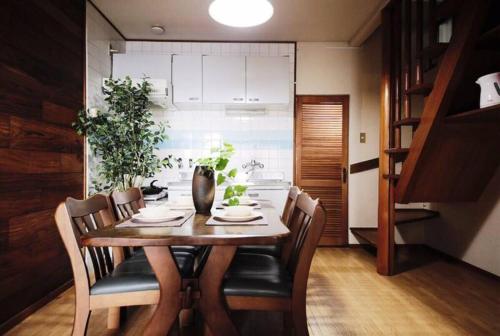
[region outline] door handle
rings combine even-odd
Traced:
[[[347,170],[346,168],[342,168],[342,182],[345,183],[347,182]]]

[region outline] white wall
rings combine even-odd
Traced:
[[[86,43],[87,52],[86,95],[86,108],[101,108],[104,104],[102,92],[102,79],[110,76],[112,64],[109,49],[110,43],[114,49],[120,50],[124,50],[125,46],[125,42],[121,37],[93,6],[87,2],[86,5]],[[91,178],[95,172],[93,165],[93,157],[89,154],[87,157],[87,193],[89,189]],[[86,153],[91,153],[88,149]]]
[[[329,94],[333,95],[346,94],[350,95],[349,126],[349,164],[379,157],[379,113],[381,61],[381,36],[380,32],[375,32],[360,48],[354,48],[341,43],[319,43],[299,42],[297,48],[297,94]],[[349,176],[349,227],[377,227],[378,197],[378,169],[355,174]],[[359,143],[360,132],[366,132],[366,143]],[[357,243],[357,239],[349,233],[349,243]]]
[[[119,34],[113,28],[95,9],[92,5],[87,2],[86,16],[87,52],[87,77],[86,82],[87,108],[98,107],[103,105],[101,88],[102,86],[102,79],[110,76],[111,70],[111,57],[109,53],[109,49],[110,43],[116,50],[124,50],[125,43]]]
[[[484,270],[500,276],[500,169],[497,169],[496,173],[477,202],[463,203],[432,203],[432,208],[440,212],[440,217],[426,225],[426,243],[435,248]]]

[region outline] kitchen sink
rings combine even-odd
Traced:
[[[275,183],[282,182],[284,179],[284,172],[282,171],[258,170],[250,173],[250,174],[247,181],[251,183]]]

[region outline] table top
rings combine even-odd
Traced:
[[[83,245],[90,246],[154,246],[177,245],[268,245],[275,244],[289,235],[290,231],[282,222],[279,213],[273,208],[264,208],[260,210],[267,219],[269,225],[235,225],[213,226],[204,225],[211,216],[198,214],[192,215],[181,227],[130,227],[122,228],[113,226],[105,229],[93,231],[81,237]]]

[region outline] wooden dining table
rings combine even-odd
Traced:
[[[145,253],[159,283],[160,293],[159,302],[145,330],[143,335],[167,335],[175,322],[182,308],[187,308],[194,297],[198,301],[197,306],[203,317],[207,332],[213,335],[223,335],[227,336],[238,335],[238,331],[230,318],[225,306],[222,288],[224,276],[229,267],[239,245],[268,245],[277,244],[288,236],[290,232],[284,224],[275,208],[263,206],[260,210],[266,219],[267,225],[239,225],[233,222],[229,225],[211,226],[206,224],[211,216],[199,214],[193,215],[179,227],[157,226],[159,227],[124,227],[116,226],[90,232],[82,237],[82,244],[86,246],[139,247],[144,247]],[[193,279],[182,278],[170,248],[176,245],[210,246],[209,253],[201,270]]]

